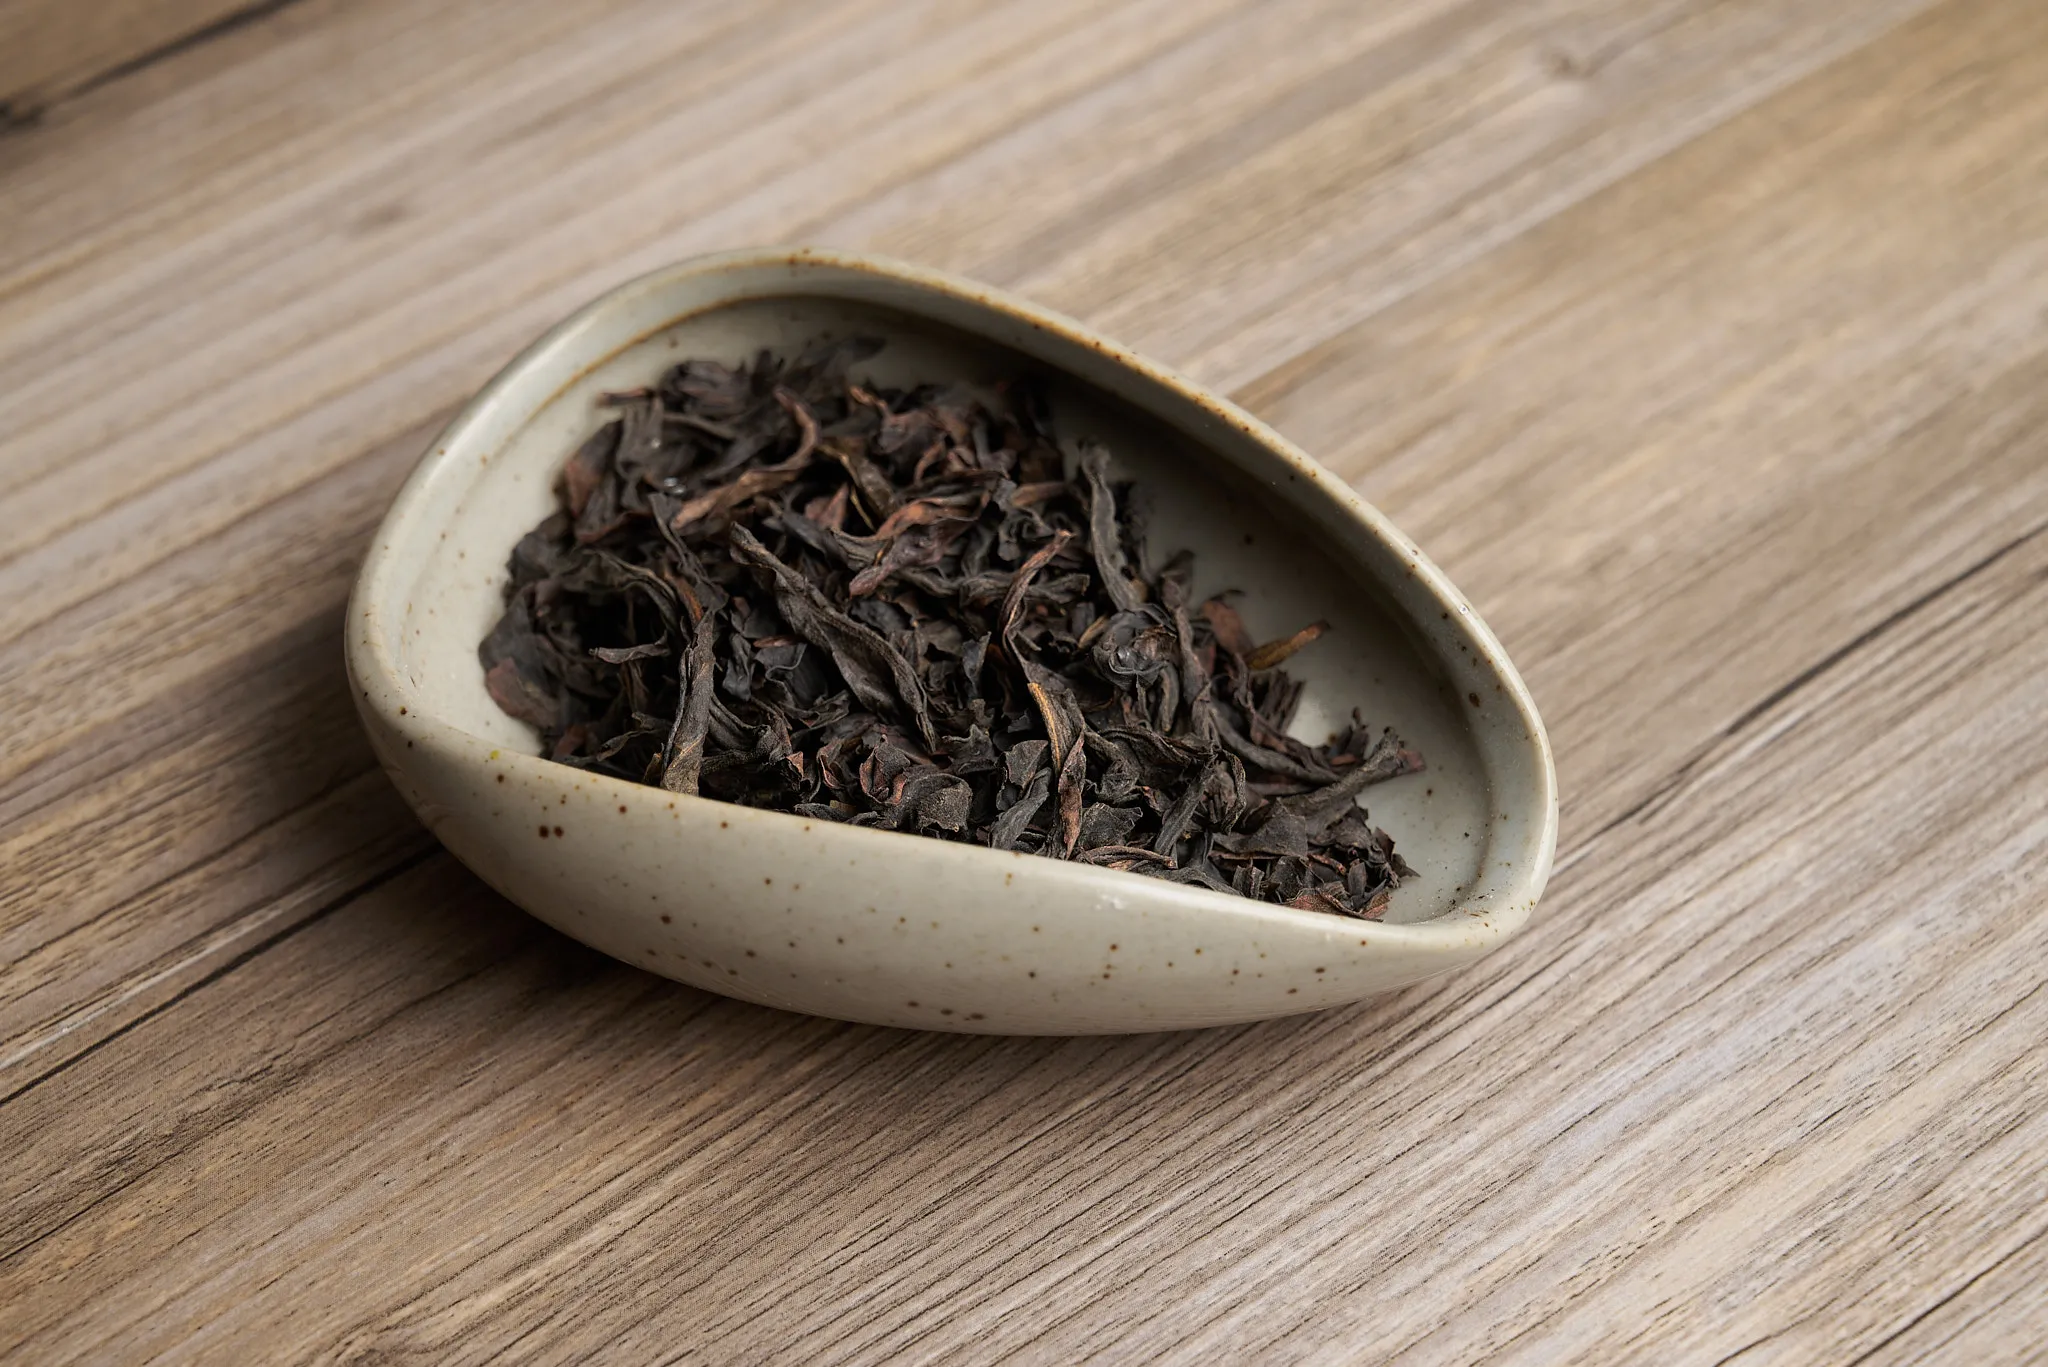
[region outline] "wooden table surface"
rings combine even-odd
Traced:
[[[2048,1340],[2048,6],[2037,0],[1005,0],[1001,3],[297,0],[133,62],[0,136],[0,1357],[11,1362],[1330,1362],[1977,1363],[2026,1359]],[[1479,966],[1354,1008],[1234,1030],[1088,1040],[968,1039],[843,1025],[723,1001],[611,962],[531,922],[435,847],[373,765],[342,679],[339,614],[372,526],[437,423],[536,331],[612,282],[692,252],[784,240],[873,249],[976,275],[1067,311],[1235,396],[1353,483],[1434,554],[1504,639],[1543,708],[1558,753],[1565,826],[1552,890],[1524,935]]]

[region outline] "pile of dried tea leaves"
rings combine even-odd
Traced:
[[[1374,919],[1409,869],[1353,800],[1367,786],[1423,767],[1390,730],[1374,736],[1359,722],[1325,746],[1287,736],[1302,690],[1278,665],[1325,630],[1319,622],[1277,642],[1254,643],[1226,597],[1190,603],[1191,556],[1151,563],[1141,509],[1108,474],[1102,446],[1056,441],[1040,394],[1023,381],[986,391],[863,388],[848,372],[880,344],[853,338],[735,367],[698,359],[675,366],[654,388],[605,396],[616,414],[567,461],[558,510],[513,550],[505,613],[480,649],[490,693],[507,714],[538,727],[554,760],[664,788],[779,811],[1087,862],[1302,908]]]

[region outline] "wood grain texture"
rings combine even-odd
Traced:
[[[1062,4],[301,3],[56,108],[0,142],[0,673],[11,737],[0,770],[0,1356],[10,1360],[879,1362],[886,1361],[2021,1362],[2048,1337],[2048,920],[2048,53],[2048,12],[2030,0],[1599,0]],[[549,319],[623,276],[697,249],[801,238],[905,254],[1016,286],[1225,386],[1374,498],[1443,563],[1506,641],[1551,722],[1567,806],[1558,877],[1529,932],[1475,969],[1352,1009],[1243,1029],[1105,1041],[968,1040],[837,1025],[725,1002],[610,963],[520,916],[435,849],[372,766],[341,682],[337,620],[355,562],[386,500],[448,410]]]
[[[0,111],[29,118],[50,101],[164,55],[177,44],[191,40],[246,10],[275,8],[275,3],[251,5],[249,0],[96,0],[88,5],[69,0],[0,0]]]

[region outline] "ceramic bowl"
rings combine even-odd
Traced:
[[[1531,699],[1493,636],[1447,579],[1379,513],[1276,434],[1226,401],[1060,316],[968,281],[877,259],[814,251],[761,251],[700,258],[622,285],[553,329],[501,372],[434,442],[379,528],[352,596],[346,654],[360,710],[382,765],[434,834],[485,881],[544,922],[627,963],[712,991],[781,1008],[896,1026],[995,1033],[1100,1033],[1208,1026],[1330,1007],[1463,965],[1492,949],[1527,919],[1551,867],[1557,813],[1552,756]],[[596,394],[646,383],[684,356],[739,358],[854,330],[885,338],[885,350],[859,370],[881,382],[1043,376],[1062,431],[1099,436],[1151,496],[1156,550],[1195,549],[1198,595],[1236,587],[1246,624],[1263,640],[1324,617],[1335,629],[1287,666],[1308,685],[1297,732],[1318,738],[1356,706],[1373,725],[1392,724],[1427,758],[1428,771],[1368,789],[1365,805],[1421,876],[1399,887],[1383,923],[1288,909],[1122,872],[756,810],[588,774],[541,758],[536,734],[499,711],[486,693],[476,648],[500,611],[509,549],[550,510],[564,458],[599,421]]]

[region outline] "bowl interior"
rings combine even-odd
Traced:
[[[1451,678],[1471,665],[1450,665],[1364,569],[1291,500],[1127,400],[984,338],[871,302],[797,293],[725,304],[697,312],[632,341],[581,372],[491,442],[451,513],[424,539],[392,641],[393,661],[425,713],[501,748],[538,754],[537,735],[498,709],[485,690],[476,648],[501,612],[506,560],[515,541],[555,507],[554,482],[569,453],[604,419],[595,401],[599,392],[649,383],[677,360],[703,356],[736,363],[763,347],[790,351],[822,337],[859,333],[884,339],[885,349],[854,372],[886,386],[939,382],[989,383],[1029,373],[1045,384],[1062,435],[1099,437],[1152,506],[1151,553],[1159,560],[1184,547],[1194,552],[1198,596],[1234,588],[1244,621],[1258,640],[1281,636],[1319,618],[1334,628],[1285,667],[1307,685],[1294,734],[1321,740],[1355,709],[1373,726],[1392,725],[1427,758],[1428,771],[1369,789],[1364,805],[1421,876],[1395,891],[1387,919],[1398,924],[1430,920],[1455,908],[1484,865],[1494,803],[1474,728],[1478,719]]]

